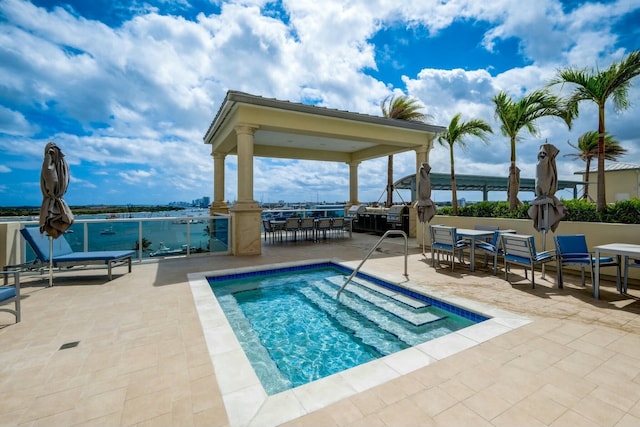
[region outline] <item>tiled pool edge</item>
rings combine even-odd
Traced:
[[[418,286],[408,281],[399,284],[407,288],[487,316],[491,319],[439,338],[351,369],[272,396],[267,395],[255,373],[211,290],[207,277],[256,271],[269,268],[293,267],[315,263],[333,262],[337,264],[344,264],[339,260],[322,259],[188,274],[188,279],[220,390],[222,395],[230,426],[274,426],[299,417],[404,375],[532,322],[525,317],[476,302],[429,289],[425,293],[425,286]],[[376,273],[376,277],[396,283],[396,281]]]

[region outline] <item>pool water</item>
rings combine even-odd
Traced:
[[[207,278],[219,303],[267,394],[272,395],[354,367],[450,333],[487,319],[488,318],[363,274],[356,276],[337,300],[335,296],[351,271],[343,266],[331,263]]]

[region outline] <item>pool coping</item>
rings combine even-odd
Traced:
[[[228,418],[230,426],[256,426],[265,427],[276,426],[325,407],[331,404],[407,374],[440,360],[532,322],[528,318],[481,303],[431,289],[426,285],[417,285],[409,281],[398,283],[396,278],[387,277],[383,274],[366,272],[366,274],[422,294],[486,316],[490,319],[444,336],[307,384],[269,396],[265,391],[235,335],[210,287],[207,277],[330,262],[350,268],[342,259],[314,259],[294,262],[289,262],[188,274],[188,279]]]

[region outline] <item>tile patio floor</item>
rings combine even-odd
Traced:
[[[123,275],[123,266],[115,270],[114,280],[107,283],[104,269],[58,273],[53,288],[46,288],[46,277],[23,276],[22,323],[13,326],[11,315],[0,311],[0,426],[225,426],[229,423],[187,278],[187,273],[329,257],[357,265],[378,237],[355,233],[353,239],[263,245],[263,255],[254,257],[210,256],[172,259],[134,265],[132,273]],[[601,301],[593,300],[591,287],[579,286],[579,277],[567,276],[564,290],[555,288],[555,272],[548,271],[545,281],[537,271],[536,290],[523,277],[522,270],[514,269],[514,285],[480,267],[473,274],[465,267],[433,269],[410,240],[409,279],[429,290],[463,297],[528,317],[532,323],[284,424],[294,426],[640,426],[640,289],[632,285],[629,296],[618,295],[611,281],[601,286]],[[374,274],[395,275],[402,281],[403,257],[401,239],[388,239],[362,269]],[[75,348],[60,349],[63,343],[79,342]]]

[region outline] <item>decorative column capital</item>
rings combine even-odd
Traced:
[[[424,155],[432,148],[433,144],[433,139],[432,137],[429,141],[429,143],[425,145],[423,145],[417,148],[415,148],[415,152],[419,155]]]
[[[242,134],[249,135],[253,136],[258,128],[258,126],[256,125],[244,124],[237,124],[234,129],[238,135]]]

